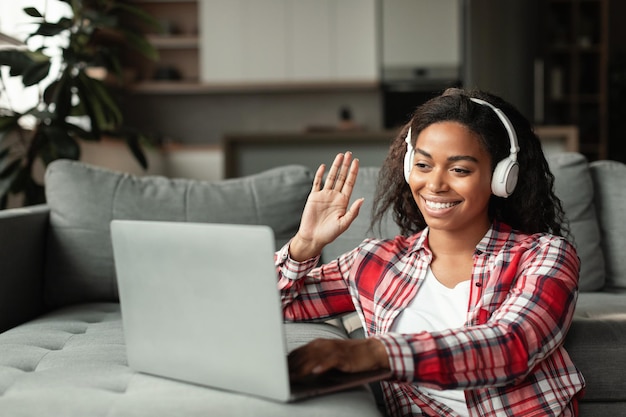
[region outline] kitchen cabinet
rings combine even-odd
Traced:
[[[201,81],[205,83],[235,82],[242,83],[285,82],[376,81],[378,77],[378,64],[376,12],[376,0],[199,0],[201,4],[200,11],[202,26],[201,43]]]
[[[377,4],[377,0],[333,0],[335,11],[335,39],[336,45],[332,59],[337,67],[334,75],[335,79],[374,81],[378,81],[380,77],[379,42],[379,32]]]
[[[284,57],[287,41],[286,8],[283,0],[266,0],[254,1],[232,0],[201,0],[200,20],[203,26],[201,57],[201,82],[238,82],[243,80],[266,81],[276,81],[285,79],[286,73]]]
[[[385,69],[446,67],[459,68],[461,64],[461,53],[462,5],[461,0],[381,0],[382,44],[382,64]]]

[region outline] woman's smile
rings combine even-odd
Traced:
[[[438,201],[426,198],[427,197],[422,196],[425,206],[429,209],[436,211],[440,211],[451,208],[461,203],[461,201],[448,201],[450,202],[442,201]]]

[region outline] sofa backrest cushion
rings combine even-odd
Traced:
[[[590,168],[594,184],[595,194],[595,201],[602,238],[602,244],[606,266],[606,287],[626,289],[626,176],[626,165],[616,161],[603,160],[590,163]]]
[[[588,162],[582,154],[576,153],[560,153],[549,155],[547,159],[551,170],[555,177],[555,193],[561,200],[566,216],[569,221],[570,231],[581,262],[579,285],[580,291],[599,291],[605,286],[605,270],[604,257],[602,252],[600,231],[594,203],[594,188]]]
[[[114,219],[127,219],[250,224],[262,224],[270,226],[274,231],[277,245],[283,245],[297,230],[301,214],[312,183],[312,173],[304,166],[285,166],[247,177],[212,182],[184,179],[171,179],[155,176],[140,177],[99,168],[75,161],[59,160],[49,165],[45,178],[47,202],[50,207],[50,230],[48,241],[45,287],[46,301],[51,307],[86,301],[114,301],[118,299],[110,234],[110,222]]]

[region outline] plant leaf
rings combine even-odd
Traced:
[[[35,182],[33,178],[29,176],[25,178],[25,183],[23,188],[24,194],[24,204],[27,206],[45,203],[46,200],[45,195],[45,187]]]
[[[27,7],[22,10],[26,13],[26,14],[32,17],[41,18],[43,18],[43,15],[34,7]]]
[[[0,160],[2,160],[2,168],[0,171],[0,205],[4,208],[7,200],[6,198],[14,186],[17,178],[22,169],[21,164],[21,158],[19,158],[9,161],[10,147],[1,151]]]
[[[53,103],[55,99],[56,95],[56,92],[59,84],[59,80],[54,80],[44,89],[42,98],[43,98],[44,103],[49,104]]]
[[[139,52],[144,56],[152,60],[158,60],[159,56],[159,52],[148,40],[148,39],[131,31],[124,30],[123,33],[130,46]]]
[[[10,190],[7,190],[15,193],[18,193],[23,190],[30,176],[30,171],[27,166],[23,166],[15,175],[11,184],[10,185]]]
[[[71,77],[68,70],[64,72],[59,81],[54,83],[54,88],[48,88],[44,93],[44,97],[49,94],[49,103],[55,103],[55,119],[60,120],[64,120],[70,113],[72,106],[72,86],[73,86]]]
[[[47,109],[49,108],[41,109],[37,106],[36,106],[25,112],[24,111],[24,115],[30,115],[36,118],[40,123],[47,122],[52,119],[54,118],[54,113],[49,110]]]
[[[102,112],[100,108],[96,108],[98,104],[97,102],[92,102],[91,97],[91,92],[88,87],[84,82],[84,79],[89,77],[82,77],[80,75],[75,79],[80,101],[80,104],[84,109],[91,122],[91,128],[94,139],[99,140],[101,136],[101,114]]]
[[[76,137],[85,140],[96,140],[100,138],[95,138],[91,132],[83,129],[81,127],[71,123],[67,123],[65,128],[72,137]]]
[[[19,127],[18,122],[18,121],[21,116],[21,114],[17,113],[16,114],[8,116],[0,116],[0,132],[7,132]]]
[[[109,14],[105,14],[100,11],[86,9],[84,12],[84,18],[88,19],[94,27],[109,28],[115,28],[119,26],[119,20],[117,16]]]
[[[116,127],[121,124],[123,120],[123,116],[121,111],[119,107],[104,84],[99,80],[92,79],[88,77],[92,82],[93,86],[93,90],[102,103],[104,109],[108,115],[107,120],[109,121]]]
[[[142,8],[134,5],[127,2],[118,2],[113,6],[113,10],[118,10],[127,15],[137,18],[139,22],[142,26],[146,27],[157,33],[164,33],[164,28],[162,22],[154,16]]]
[[[140,143],[140,135],[135,133],[131,134],[128,134],[125,136],[126,142],[131,152],[135,158],[145,171],[148,167],[148,162],[146,156]]]
[[[19,168],[21,164],[21,159],[15,159],[9,163],[0,170],[0,179],[2,179],[13,178],[16,174],[16,170],[19,170]]]
[[[85,104],[89,103],[97,117],[98,126],[103,130],[108,129],[114,129],[122,123],[123,116],[119,107],[104,84],[100,81],[89,77],[82,71],[78,76],[85,89],[89,94],[80,96],[81,100],[85,100]]]
[[[6,159],[11,151],[11,148],[9,147],[3,148],[5,149],[0,150],[0,164],[2,164],[2,161]]]
[[[29,38],[37,35],[42,36],[51,37],[55,36],[68,29],[65,25],[56,23],[44,22],[40,23],[38,29],[34,33],[29,36]]]
[[[0,180],[0,204],[3,206],[0,208],[5,208],[6,200],[6,198],[13,187],[15,176],[10,176],[12,177],[1,179]]]
[[[10,76],[18,76],[22,74],[24,70],[34,64],[35,61],[31,52],[23,50],[0,50],[0,66],[6,66],[10,67]]]
[[[51,65],[51,61],[45,61],[43,62],[37,62],[25,69],[22,75],[22,81],[25,87],[34,85],[38,83],[42,80],[48,76],[50,69]]]
[[[45,165],[57,159],[71,159],[76,160],[80,158],[80,148],[77,142],[71,137],[66,129],[61,125],[54,124],[47,126],[42,126],[40,131],[41,135],[42,143],[39,153]]]
[[[58,20],[57,25],[59,26],[67,30],[67,29],[71,29],[73,25],[73,20],[67,17],[62,17]]]

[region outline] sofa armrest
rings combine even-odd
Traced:
[[[0,211],[0,333],[40,314],[43,310],[43,272],[45,256],[45,242],[48,225],[49,209],[45,204],[31,207],[5,210]]]

